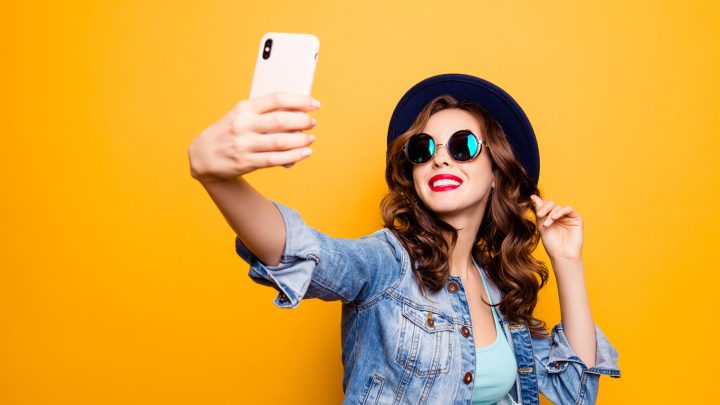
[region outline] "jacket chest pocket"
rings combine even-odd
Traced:
[[[429,309],[418,309],[403,303],[402,308],[402,314],[395,358],[396,362],[405,368],[412,371],[419,376],[427,376],[442,373],[446,373],[449,369],[452,352],[452,342],[454,326],[449,320]]]

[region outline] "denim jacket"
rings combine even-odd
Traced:
[[[435,293],[427,291],[427,298],[422,295],[411,268],[409,254],[388,227],[357,239],[333,238],[306,225],[296,210],[272,201],[282,215],[286,230],[285,248],[280,261],[276,266],[265,266],[236,236],[235,245],[237,254],[250,265],[249,277],[257,283],[275,288],[278,292],[273,304],[281,308],[295,308],[303,298],[317,298],[327,301],[338,300],[342,301],[341,339],[342,351],[344,404],[471,404],[474,380],[475,354],[468,300],[460,277],[450,276],[446,287]],[[526,325],[512,324],[498,311],[502,328],[515,355],[518,368],[515,384],[498,405],[538,405],[540,392],[555,404],[594,404],[597,398],[599,378],[603,374],[617,378],[621,375],[617,363],[618,353],[595,324],[597,344],[595,365],[589,369],[572,349],[560,323],[554,326],[550,335],[544,338],[532,338]],[[502,294],[487,275],[487,288],[493,302],[500,302]],[[467,337],[459,332],[464,325],[471,331]]]

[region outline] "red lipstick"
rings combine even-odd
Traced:
[[[457,188],[464,182],[458,177],[453,175],[447,174],[439,174],[430,178],[428,184],[431,190],[439,192],[444,191],[452,190]],[[434,187],[433,184],[441,180],[444,180]]]

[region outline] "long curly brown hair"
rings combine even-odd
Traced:
[[[450,254],[457,241],[457,230],[427,208],[416,193],[413,181],[413,165],[405,158],[403,148],[407,139],[424,128],[431,115],[443,109],[455,108],[467,111],[478,121],[487,146],[482,153],[489,153],[496,186],[491,190],[471,254],[487,271],[489,276],[503,293],[503,299],[496,305],[511,324],[526,324],[534,337],[547,336],[546,322],[532,317],[539,291],[547,282],[549,272],[544,263],[531,256],[541,239],[530,197],[533,193],[542,197],[536,185],[516,158],[500,125],[485,109],[477,105],[459,102],[451,96],[443,95],[434,99],[424,107],[408,130],[395,139],[388,147],[386,159],[386,181],[390,191],[381,201],[381,213],[384,223],[401,241],[411,257],[411,265],[421,290],[426,295],[426,288],[437,293],[446,283],[450,273]],[[449,246],[444,235],[449,235],[451,242]]]

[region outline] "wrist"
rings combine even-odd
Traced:
[[[551,264],[556,278],[559,282],[562,280],[575,279],[578,274],[581,278],[584,273],[584,267],[582,262],[580,259],[562,258],[551,258]]]
[[[558,263],[561,264],[576,265],[580,265],[582,264],[582,260],[581,256],[550,256],[549,258],[552,264]]]
[[[212,175],[204,175],[200,176],[192,176],[204,186],[210,186],[216,184],[227,184],[236,183],[239,179],[234,177],[226,178],[220,177]]]

